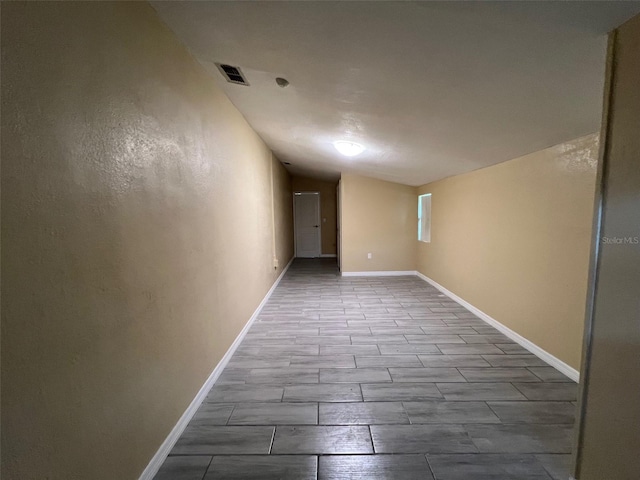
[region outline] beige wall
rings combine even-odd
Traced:
[[[9,479],[136,479],[251,315],[292,254],[290,177],[248,124],[146,3],[58,2],[2,3],[2,420],[2,477]],[[272,262],[274,235],[281,268],[275,271]]]
[[[640,74],[640,14],[620,27],[611,40],[613,69],[603,167],[606,173],[602,183],[604,189],[602,210],[603,218],[591,334],[584,370],[581,406],[585,411],[581,423],[576,478],[580,480],[637,480],[640,470],[640,368],[638,364],[640,357],[640,153],[640,98],[638,84]]]
[[[275,259],[278,260],[278,274],[294,256],[293,214],[292,195],[291,176],[279,161],[272,154],[272,163],[271,161],[273,184],[272,188],[273,196],[272,195],[273,203],[272,211],[273,219],[273,233],[274,239],[272,243],[275,247]]]
[[[408,186],[350,174],[343,174],[341,178],[342,266],[342,272],[381,271],[414,271],[416,266],[417,228],[417,205],[416,188]],[[372,253],[372,259],[367,259],[367,253]]]
[[[302,192],[320,192],[321,214],[322,221],[321,228],[321,254],[336,254],[337,250],[337,208],[336,204],[337,186],[337,182],[331,182],[302,177],[292,177],[292,187],[293,191]]]
[[[487,314],[576,369],[580,363],[598,146],[597,133],[487,168],[435,182],[419,188],[419,194],[432,193],[432,227],[430,244],[418,242],[418,270]]]

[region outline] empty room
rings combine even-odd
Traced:
[[[344,480],[639,480],[640,462],[640,1],[209,1],[3,1],[0,5],[1,183],[0,476],[6,480]]]

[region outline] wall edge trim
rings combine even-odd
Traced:
[[[471,304],[433,280],[420,272],[416,271],[414,274],[463,306],[476,315],[481,319],[498,330],[506,336],[551,366],[555,368],[575,382],[579,382],[580,373],[572,367],[540,347],[503,324]]]
[[[337,256],[337,254],[322,254],[321,253],[320,258],[336,258]]]
[[[355,271],[353,272],[341,272],[341,276],[350,277],[358,277],[381,276],[415,276],[417,271]]]
[[[213,386],[221,374],[262,309],[269,299],[296,257],[293,256],[273,284],[241,331],[220,361],[216,366],[176,424],[170,432],[148,464],[141,474],[138,480],[152,480],[155,476],[168,456],[171,450],[202,403],[209,391]]]

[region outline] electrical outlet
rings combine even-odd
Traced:
[[[279,262],[277,258],[274,258],[273,261],[273,265],[274,269],[277,269],[279,264]]]
[[[372,259],[372,253],[368,253],[367,256],[368,259]]]

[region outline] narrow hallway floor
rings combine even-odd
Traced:
[[[272,479],[326,479],[567,480],[568,474],[578,385],[417,277],[340,277],[334,259],[310,260],[297,259],[283,278],[210,393],[178,441],[155,480]]]

